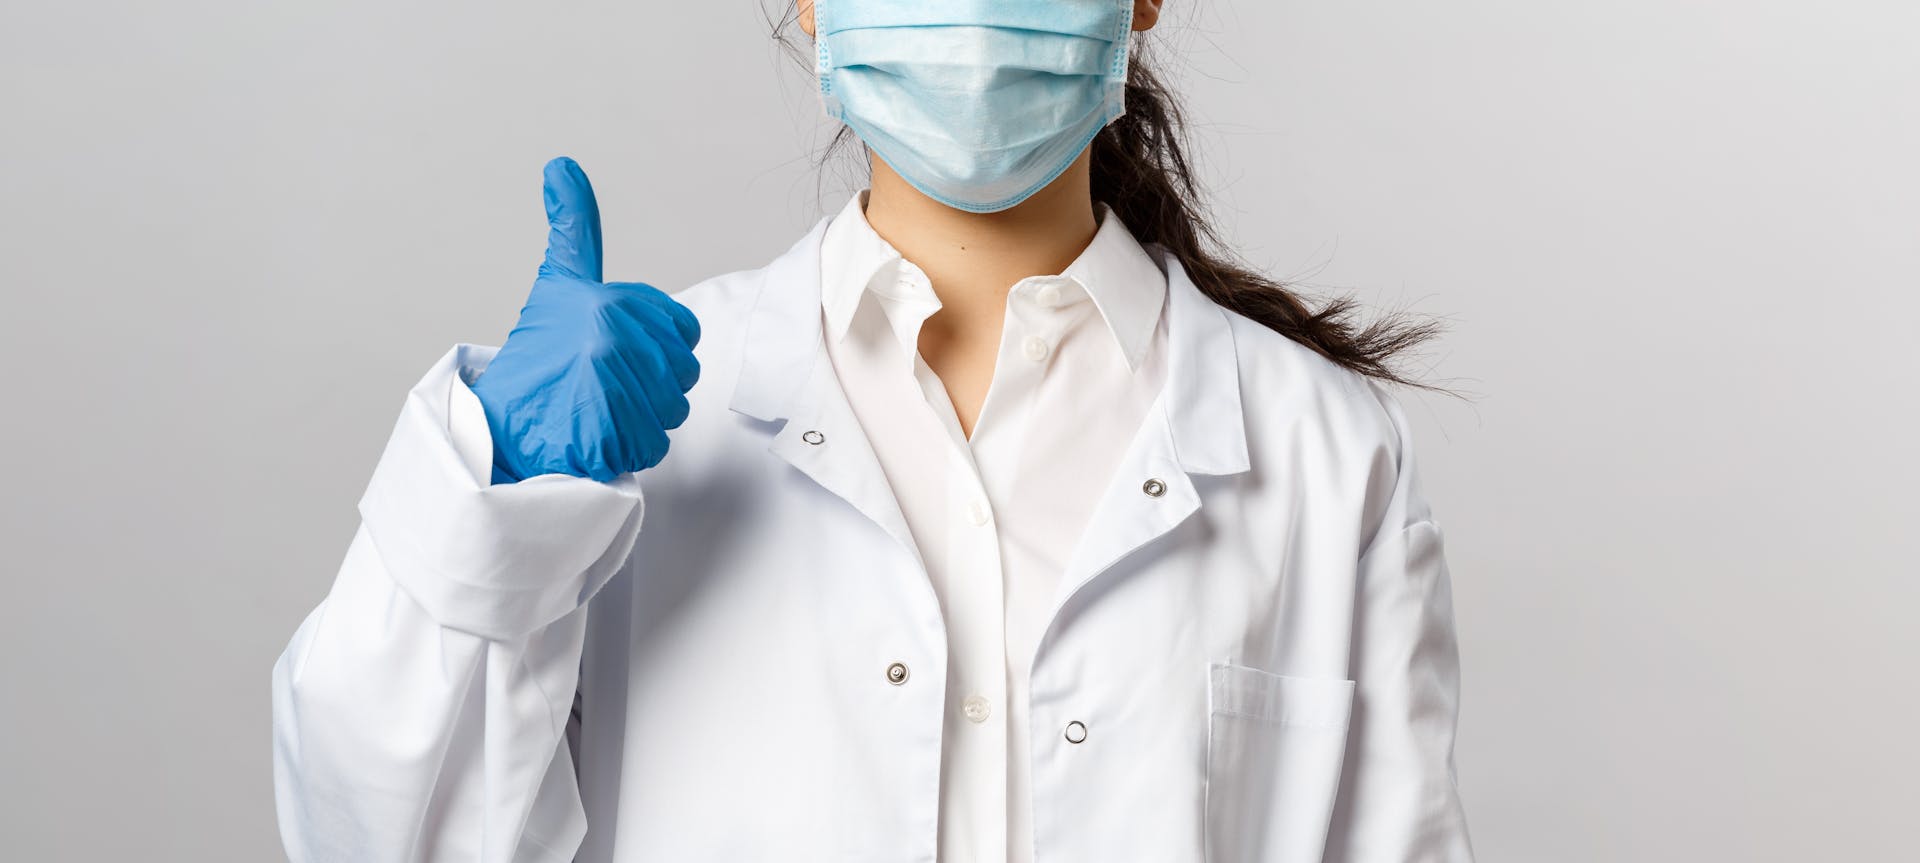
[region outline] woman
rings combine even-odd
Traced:
[[[1282,287],[1206,253],[1167,98],[1130,52],[1161,11],[1157,0],[802,0],[795,11],[815,46],[824,104],[871,148],[872,184],[769,265],[666,294],[642,284],[602,282],[598,212],[584,174],[568,159],[547,166],[550,250],[518,324],[499,350],[459,344],[414,388],[359,507],[363,519],[329,595],[300,628],[274,670],[276,785],[283,838],[294,861],[1156,861],[1467,860],[1470,855],[1452,767],[1458,667],[1440,530],[1422,495],[1389,361],[1427,331],[1385,324],[1354,333],[1339,306],[1314,313]]]

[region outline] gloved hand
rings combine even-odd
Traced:
[[[641,283],[603,283],[600,220],[596,200],[586,175],[572,158],[560,157],[545,165],[544,195],[550,230],[547,253],[515,328],[472,388],[484,408],[494,444],[493,483],[510,483],[541,474],[565,474],[605,481],[658,464],[668,450],[667,430],[680,426],[690,413],[685,394],[698,379],[698,364],[692,352],[701,334],[694,314],[660,290]]]

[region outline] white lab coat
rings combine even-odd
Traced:
[[[273,670],[274,757],[279,824],[293,861],[620,861],[934,861],[946,661],[942,613],[881,470],[823,354],[819,293],[821,224],[767,268],[717,277],[676,294],[702,321],[702,377],[664,463],[609,483],[552,475],[489,488],[490,441],[481,406],[467,387],[494,349],[456,345],[412,391],[360,504],[362,521],[327,598],[305,619]],[[1093,861],[1461,861],[1471,857],[1453,772],[1458,665],[1441,531],[1422,496],[1403,409],[1385,389],[1204,298],[1169,256],[1149,246],[1169,275],[1167,384],[1107,488],[1061,582],[1050,624],[1030,660],[1034,859],[1046,863]]]

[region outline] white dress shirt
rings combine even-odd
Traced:
[[[949,652],[940,777],[939,860],[943,863],[1032,860],[1033,850],[1027,719],[1029,669],[1061,577],[1100,497],[1164,382],[1166,277],[1117,217],[1100,204],[1097,235],[1063,274],[1031,276],[1011,286],[993,377],[970,438],[964,433],[946,388],[917,351],[920,328],[943,305],[925,273],[877,234],[864,217],[865,191],[856,194],[829,225],[822,243],[822,311],[828,356],[897,500],[942,608]]]

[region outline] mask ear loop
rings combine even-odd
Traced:
[[[1126,86],[1131,52],[1134,0],[1113,0],[1120,9],[1120,14],[1116,16],[1118,33],[1114,36],[1114,56],[1107,75],[1105,100],[1108,106],[1108,115],[1103,127],[1126,114]]]
[[[830,18],[825,8],[830,5],[826,0],[815,0],[813,7],[815,31],[816,75],[822,108],[828,117],[844,122],[842,105],[833,91],[832,82],[833,63],[828,38]]]

